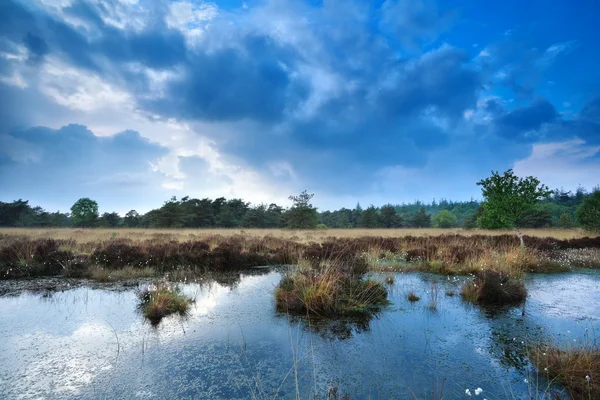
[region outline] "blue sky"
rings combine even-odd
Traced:
[[[147,211],[174,196],[243,198],[252,202],[288,204],[287,196],[308,188],[320,209],[438,199],[466,200],[481,197],[475,182],[496,170],[514,169],[518,175],[535,175],[551,187],[574,189],[580,184],[589,189],[600,183],[600,50],[596,18],[600,5],[592,1],[518,1],[484,2],[473,0],[442,2],[419,0],[354,1],[230,0],[221,2],[125,0],[2,0],[0,9],[0,201],[25,198],[48,209],[65,211],[81,196],[98,200],[101,211]]]

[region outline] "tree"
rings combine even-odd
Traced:
[[[558,222],[557,223],[557,227],[565,229],[572,228],[576,225],[575,224],[572,217],[568,213],[564,212],[560,215]]]
[[[91,227],[96,226],[99,214],[98,213],[98,203],[90,198],[81,198],[77,200],[71,208],[71,216],[75,226],[82,227]]]
[[[451,228],[456,226],[457,221],[457,217],[453,213],[448,210],[441,210],[433,216],[433,221],[434,227],[439,228]]]
[[[421,228],[430,227],[431,225],[431,216],[425,212],[425,209],[422,205],[417,212],[414,215],[412,219],[412,224],[414,227]]]
[[[130,211],[126,213],[124,218],[123,221],[124,226],[127,227],[134,228],[139,226],[141,221],[140,222],[141,219],[139,213],[135,210],[130,210]]]
[[[576,217],[579,224],[586,230],[592,232],[600,232],[600,189],[595,189],[592,194],[583,199],[583,203],[578,208],[576,212]]]
[[[477,185],[482,187],[482,193],[484,198],[483,207],[483,212],[478,221],[480,227],[487,229],[516,228],[522,245],[524,245],[519,223],[524,214],[533,209],[538,202],[554,193],[548,187],[540,183],[538,179],[532,176],[521,178],[517,177],[510,168],[501,175],[497,172],[492,171],[492,176],[477,182]]]
[[[380,210],[381,214],[380,216],[381,226],[385,228],[397,228],[401,226],[401,218],[398,214],[397,216],[395,207],[389,204],[383,206]]]
[[[22,215],[32,208],[28,205],[28,201],[24,201],[20,199],[10,203],[0,202],[0,226],[17,226],[18,222],[21,218]]]
[[[110,213],[106,212],[104,213],[103,213],[98,222],[99,222],[99,226],[104,227],[118,227],[121,219],[118,213],[114,212]]]
[[[376,208],[371,204],[366,210],[364,210],[360,219],[360,226],[363,228],[378,228],[378,216]]]
[[[317,209],[313,207],[310,202],[314,195],[315,194],[308,194],[306,189],[297,196],[289,195],[289,200],[293,201],[293,205],[287,212],[287,223],[289,228],[296,229],[314,229],[318,222],[318,218]]]

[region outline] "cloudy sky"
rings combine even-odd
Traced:
[[[600,5],[594,1],[529,1],[325,0],[230,0],[213,2],[141,0],[1,0],[0,9],[0,202],[22,198],[48,209],[66,211],[79,196],[97,199],[101,211],[147,211],[173,196],[244,198],[248,201],[288,205],[287,196],[305,189],[315,193],[314,204],[323,209],[419,200],[480,198],[480,190],[474,183],[494,170],[513,168],[518,175],[535,175],[551,187],[592,187],[600,183],[600,45],[597,21]]]

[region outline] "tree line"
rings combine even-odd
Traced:
[[[566,228],[590,225],[590,220],[600,219],[600,207],[587,212],[582,208],[585,202],[592,203],[600,196],[600,190],[596,187],[591,193],[580,187],[574,192],[558,189],[551,191],[534,177],[518,178],[509,170],[502,174],[493,171],[492,176],[477,183],[482,187],[483,201],[453,201],[442,199],[428,203],[417,201],[412,203],[388,204],[378,207],[371,205],[363,209],[359,203],[353,209],[343,208],[333,211],[318,211],[311,203],[313,196],[306,191],[289,197],[291,204],[286,207],[275,204],[252,204],[241,199],[210,198],[173,197],[158,208],[142,214],[133,209],[122,216],[115,212],[98,213],[98,202],[88,198],[81,198],[74,203],[69,213],[49,212],[20,199],[12,202],[0,202],[0,226],[11,227],[75,227],[186,228],[289,228],[293,229],[338,228],[451,228],[455,227],[496,229],[557,227]]]

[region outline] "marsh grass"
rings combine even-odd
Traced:
[[[283,277],[275,293],[277,309],[294,314],[310,314],[322,316],[337,316],[368,312],[376,309],[388,303],[387,296],[387,291],[381,283],[371,279],[364,279],[362,273],[354,274],[347,272],[353,268],[340,262],[314,265],[305,261],[292,271]]]
[[[122,269],[112,270],[104,268],[100,266],[93,266],[87,269],[87,274],[90,279],[100,282],[112,282],[130,279],[150,278],[156,276],[156,271],[152,268],[147,267],[145,268],[140,268],[126,267]]]
[[[488,305],[516,305],[521,303],[526,299],[527,293],[525,286],[522,279],[511,276],[505,273],[491,270],[479,271],[473,281],[464,283],[461,292],[462,299],[475,304]]]
[[[573,399],[584,399],[589,400],[600,399],[600,347],[597,343],[586,340],[585,344],[578,346],[567,345],[569,346],[560,347],[553,345],[542,345],[533,348],[530,356],[532,362],[540,373],[548,375],[549,380],[556,381],[568,389],[570,394]]]
[[[310,231],[311,235],[302,235],[303,231],[258,230],[239,231],[235,230],[104,230],[100,229],[82,230],[55,229],[51,230],[3,230],[16,235],[0,237],[0,276],[5,279],[41,275],[78,275],[88,266],[97,265],[113,270],[131,267],[142,269],[152,267],[159,273],[166,273],[178,268],[203,271],[217,271],[246,269],[258,266],[295,264],[302,260],[321,264],[345,262],[353,258],[352,268],[358,259],[363,261],[359,268],[383,271],[401,271],[416,270],[446,275],[475,273],[482,270],[500,271],[510,276],[518,276],[525,272],[542,272],[567,270],[572,266],[600,268],[600,238],[577,238],[565,240],[532,236],[525,237],[526,249],[521,248],[517,235],[499,235],[495,232],[488,232],[484,235],[465,232],[435,236],[422,233],[455,232],[446,230],[347,230],[331,231],[329,236],[316,236],[323,231]],[[16,236],[19,232],[27,235]]]
[[[176,313],[180,315],[186,315],[193,300],[183,295],[178,287],[164,282],[149,286],[138,289],[136,294],[140,302],[139,307],[145,317],[150,321],[152,325],[157,325],[166,316]]]
[[[414,291],[410,291],[407,296],[407,300],[412,303],[416,302],[420,300],[420,298]]]

